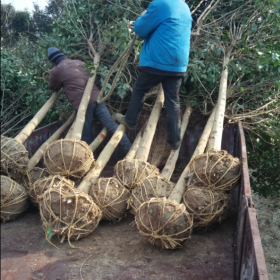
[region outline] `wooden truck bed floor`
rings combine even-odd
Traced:
[[[16,279],[29,280],[72,280],[76,279],[101,280],[156,279],[177,280],[181,279],[196,280],[204,279],[213,280],[229,280],[234,279],[234,260],[235,238],[234,233],[237,222],[233,219],[229,220],[206,232],[194,233],[191,238],[182,249],[174,250],[160,250],[154,247],[143,237],[139,234],[136,225],[132,226],[134,216],[130,215],[116,224],[106,221],[102,221],[94,232],[84,239],[71,242],[77,249],[71,249],[66,239],[61,245],[57,238],[53,238],[53,242],[60,250],[48,243],[43,247],[44,234],[41,224],[39,213],[37,209],[33,208],[13,222],[2,223],[1,228],[1,279],[10,280]],[[103,173],[106,177],[112,175],[113,166],[107,166]],[[183,168],[179,168],[174,172],[180,174]]]

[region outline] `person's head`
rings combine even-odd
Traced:
[[[54,65],[56,65],[56,62],[64,57],[64,53],[59,50],[59,49],[55,47],[52,47],[48,48],[48,58],[50,62]]]

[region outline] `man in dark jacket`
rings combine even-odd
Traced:
[[[63,53],[58,49],[54,47],[50,47],[48,50],[48,57],[50,62],[55,66],[51,71],[51,75],[49,85],[50,90],[57,91],[62,88],[66,94],[70,103],[71,103],[74,109],[78,110],[89,77],[89,73],[86,72],[84,66],[84,62],[77,60],[71,60],[65,57]],[[82,140],[89,144],[91,144],[93,140],[92,129],[92,123],[93,117],[97,117],[110,133],[114,133],[118,127],[117,123],[113,120],[111,115],[104,102],[101,104],[96,103],[99,92],[99,88],[94,84],[89,103],[86,113],[84,126],[82,136]],[[131,143],[125,134],[119,143],[126,152],[131,148]]]
[[[141,51],[139,67],[141,71],[134,85],[131,99],[125,117],[117,113],[116,120],[124,124],[130,129],[134,129],[137,125],[144,102],[144,96],[154,87],[160,83],[162,83],[165,99],[165,107],[167,114],[167,123],[168,137],[167,141],[174,150],[178,149],[180,144],[180,135],[181,129],[179,95],[179,90],[183,76],[185,76],[188,63],[192,20],[190,10],[187,4],[182,0],[155,0],[150,3],[148,7],[134,23],[134,30],[137,35],[145,40]]]

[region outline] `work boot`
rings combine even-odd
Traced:
[[[121,114],[117,113],[116,114],[116,119],[119,123],[124,125],[130,130],[134,130],[134,128],[129,126],[126,122],[125,120],[125,116]]]

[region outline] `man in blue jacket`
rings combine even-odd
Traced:
[[[165,107],[167,114],[167,123],[168,137],[167,141],[174,150],[178,149],[180,144],[181,123],[180,118],[179,89],[182,81],[182,77],[185,76],[187,68],[189,55],[192,19],[189,7],[183,0],[155,0],[150,3],[148,7],[134,23],[134,30],[137,35],[145,40],[141,50],[139,67],[141,71],[135,82],[131,99],[125,116],[118,114],[116,117],[119,122],[126,125],[130,129],[134,129],[137,125],[144,102],[145,94],[158,84],[162,82],[165,98]]]

